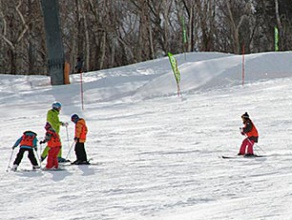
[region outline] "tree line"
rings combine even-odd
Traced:
[[[90,71],[116,67],[144,61],[166,56],[167,52],[178,53],[198,51],[214,51],[238,54],[263,52],[275,50],[275,27],[277,27],[279,35],[279,50],[284,51],[292,49],[292,0],[286,0],[69,0],[59,0],[61,28],[66,60],[71,66],[71,70],[73,74],[77,57],[84,59],[84,70]],[[36,74],[43,75],[47,74],[47,56],[44,26],[44,22],[40,0],[0,0],[0,69],[2,74]]]

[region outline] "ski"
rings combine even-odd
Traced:
[[[93,158],[91,158],[86,161],[89,163],[85,164],[77,164],[71,163],[65,162],[67,163],[58,164],[61,166],[84,166],[99,165],[103,163],[99,162],[90,162],[93,161]]]
[[[226,156],[222,155],[221,157],[220,155],[220,158],[227,159],[231,159],[246,158],[253,158],[266,157],[263,155],[249,155],[251,156],[244,155],[240,155],[230,156]]]
[[[63,167],[64,165],[64,167],[67,166],[88,166],[99,165],[103,164],[100,162],[92,162],[88,164],[76,164],[68,163],[58,164]]]
[[[36,172],[40,170],[41,169],[35,170],[37,169],[19,169],[15,171],[10,170],[12,171],[10,172]]]

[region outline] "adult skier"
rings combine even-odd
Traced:
[[[54,102],[52,105],[52,109],[50,109],[47,113],[47,120],[57,134],[59,134],[60,130],[60,126],[68,126],[68,124],[66,121],[65,123],[60,121],[59,118],[59,114],[61,110],[61,103],[57,102]],[[41,155],[41,161],[42,161],[47,157],[49,148],[50,147],[46,146]],[[58,161],[61,162],[66,162],[66,159],[62,157],[62,149],[60,149],[58,156]]]
[[[244,126],[241,128],[240,129],[241,134],[245,136],[246,137],[242,142],[238,155],[253,156],[254,156],[253,147],[254,143],[257,143],[259,137],[258,132],[254,124],[250,118],[247,112],[245,112],[241,117],[243,121]],[[247,148],[247,153],[246,151]]]

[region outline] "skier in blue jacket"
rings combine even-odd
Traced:
[[[22,159],[25,152],[27,151],[28,153],[28,157],[30,161],[33,166],[33,170],[34,169],[40,168],[34,154],[34,148],[36,151],[37,147],[37,137],[36,139],[37,134],[31,131],[25,131],[21,137],[16,141],[12,148],[13,149],[15,149],[19,144],[20,146],[20,148],[15,160],[13,164],[13,166],[11,170],[16,171]]]

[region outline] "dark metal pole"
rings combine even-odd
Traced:
[[[44,19],[44,23],[46,38],[46,44],[48,56],[48,68],[49,74],[51,78],[51,85],[60,85],[64,84],[64,67],[65,59],[64,52],[63,43],[60,25],[59,12],[59,4],[58,0],[41,0],[42,10]]]

